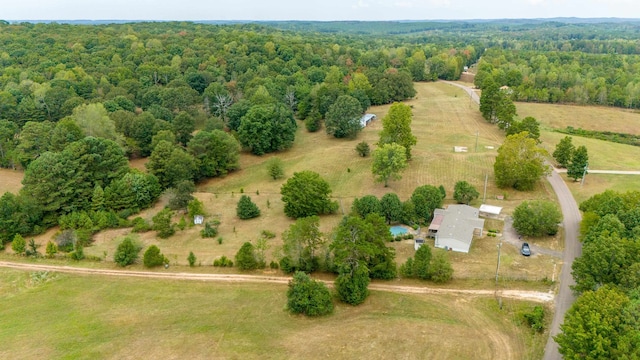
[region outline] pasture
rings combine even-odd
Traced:
[[[222,178],[211,179],[199,185],[195,196],[204,202],[208,218],[218,218],[221,222],[218,237],[206,239],[200,237],[201,226],[191,226],[167,239],[158,239],[153,231],[137,235],[139,241],[145,247],[156,243],[173,265],[186,265],[189,252],[193,251],[197,258],[197,264],[210,266],[214,260],[222,256],[233,257],[244,241],[256,241],[264,230],[275,233],[276,237],[268,242],[267,262],[276,259],[281,243],[281,235],[293,221],[284,216],[279,187],[295,172],[310,169],[318,172],[330,183],[334,198],[340,205],[338,213],[321,217],[321,229],[329,238],[332,230],[349,210],[354,198],[370,194],[380,197],[388,192],[396,192],[402,200],[408,199],[415,188],[423,184],[443,185],[448,193],[446,203],[452,203],[453,185],[460,180],[465,180],[476,186],[482,197],[471,205],[479,206],[482,202],[485,174],[487,179],[486,203],[505,207],[503,213],[509,214],[523,200],[552,199],[554,195],[546,183],[541,181],[534,192],[520,192],[495,188],[493,180],[493,162],[503,138],[502,131],[484,121],[463,90],[442,83],[416,83],[417,98],[406,102],[413,107],[413,132],[418,139],[409,168],[405,169],[402,180],[391,182],[388,188],[374,181],[370,171],[371,159],[359,157],[355,151],[355,144],[364,140],[374,148],[382,128],[381,121],[390,106],[373,107],[369,110],[379,117],[354,140],[335,139],[326,135],[323,130],[316,133],[308,133],[301,122],[294,147],[288,151],[259,157],[242,152],[240,161],[241,169]],[[475,240],[470,254],[451,254],[457,280],[490,280],[494,277],[496,260],[496,238],[483,237]],[[539,279],[550,276],[553,270],[553,259],[540,255],[537,261],[521,262],[514,246],[507,244],[502,248],[505,259],[502,269],[512,279]],[[93,244],[85,249],[85,253],[111,261],[117,245],[130,229],[116,229],[101,232],[95,235]],[[242,192],[249,196],[261,208],[262,216],[251,220],[241,220],[235,215],[236,204]],[[273,156],[280,157],[284,162],[285,178],[274,181],[267,175],[266,162]],[[414,254],[412,240],[391,243],[396,250],[398,265]],[[139,215],[148,220],[167,203],[162,198],[155,207],[144,211]],[[52,238],[56,231],[51,230],[35,239],[43,245]],[[144,160],[136,159],[131,162],[131,167],[144,168]],[[453,146],[467,146],[468,153],[454,153]],[[541,239],[543,246],[555,247],[552,240]],[[496,200],[497,195],[503,195],[505,200]],[[182,214],[177,214],[173,220],[179,221]]]
[[[21,171],[9,169],[0,169],[0,194],[4,194],[5,192],[9,192],[17,194],[22,186],[21,182],[23,177],[23,172]]]
[[[440,295],[397,294],[377,291],[358,307],[338,304],[333,315],[315,319],[290,315],[286,310],[285,285],[213,283],[190,281],[101,277],[51,273],[33,273],[3,269],[0,273],[0,316],[3,320],[0,335],[4,340],[0,357],[25,359],[60,358],[87,359],[122,358],[311,359],[395,358],[416,359],[434,358],[519,359],[537,359],[541,357],[547,334],[536,335],[520,324],[518,313],[533,306],[529,303],[505,300],[501,311],[494,299]]]
[[[635,134],[640,134],[640,113],[636,111],[617,108],[525,103],[516,103],[519,117],[534,116],[541,124],[541,134],[542,146],[551,154],[554,150],[557,143],[567,135],[552,131],[554,129],[564,129],[568,126],[598,131],[608,131]],[[583,145],[588,149],[589,157],[589,168],[601,170],[640,170],[640,147],[581,137],[573,135],[572,142],[576,147]],[[583,185],[563,175],[565,181],[571,190],[578,203],[585,200],[594,195],[610,189],[623,192],[631,190],[640,191],[640,177],[632,175],[622,175],[588,174]]]

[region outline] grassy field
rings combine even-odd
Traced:
[[[549,153],[553,152],[557,143],[567,135],[551,131],[555,129],[564,129],[568,126],[598,131],[609,131],[634,134],[640,134],[640,112],[616,108],[603,107],[525,103],[517,103],[517,109],[519,117],[532,116],[542,123],[541,135],[542,145]],[[574,146],[585,145],[589,153],[589,165],[590,169],[607,170],[640,170],[640,147],[575,136],[572,136]],[[565,180],[577,201],[581,202],[596,194],[600,193],[608,189],[615,189],[622,192],[630,190],[640,191],[640,176],[589,174],[586,179],[585,184],[574,183],[565,176]]]
[[[547,127],[557,129],[564,129],[569,126],[576,128],[581,128],[586,130],[603,131],[609,131],[621,133],[640,134],[640,113],[636,110],[630,110],[618,108],[590,106],[527,103],[520,102],[516,103],[518,116],[522,118],[527,116],[531,116],[535,118]]]
[[[156,243],[173,264],[186,265],[189,252],[193,251],[202,265],[211,265],[214,260],[222,256],[233,257],[243,242],[257,240],[264,229],[278,235],[270,243],[268,261],[275,258],[281,242],[281,235],[293,221],[284,215],[279,190],[286,179],[275,181],[267,176],[266,163],[273,156],[282,158],[287,177],[298,171],[310,169],[318,172],[330,183],[334,198],[341,204],[338,214],[321,217],[321,229],[328,234],[338,224],[344,211],[348,213],[354,198],[370,194],[380,197],[388,192],[395,192],[405,201],[416,187],[425,184],[444,185],[450,204],[455,181],[467,180],[483,193],[485,175],[488,175],[486,203],[504,207],[503,212],[509,214],[522,200],[541,199],[553,199],[554,194],[546,183],[541,182],[534,192],[524,193],[496,188],[493,179],[493,164],[497,150],[503,139],[502,131],[484,121],[463,90],[442,83],[417,83],[417,98],[407,102],[413,107],[413,132],[418,139],[410,166],[403,174],[403,180],[392,182],[388,188],[374,182],[370,170],[371,158],[359,158],[354,149],[357,142],[366,141],[374,147],[382,127],[380,120],[375,121],[354,140],[339,140],[328,136],[323,132],[309,133],[300,126],[294,147],[287,151],[260,157],[242,153],[240,161],[241,169],[223,178],[212,179],[199,185],[196,197],[203,201],[209,216],[221,219],[220,232],[221,244],[215,239],[202,239],[199,235],[200,227],[187,228],[168,239],[156,239],[154,231],[139,235],[140,241],[145,247]],[[496,238],[483,237],[474,242],[471,254],[452,254],[457,279],[490,279],[494,276],[496,260]],[[540,279],[553,272],[552,259],[542,259],[521,264],[514,246],[506,244],[502,249],[506,260],[512,257],[517,260],[505,262],[503,269],[514,278]],[[128,229],[107,230],[96,235],[94,244],[84,250],[86,254],[111,260],[118,244],[127,233]],[[243,221],[235,216],[235,207],[242,191],[261,207],[262,214],[259,218]],[[414,254],[412,240],[393,243],[399,265]],[[166,202],[162,200],[153,208],[140,215],[149,220]],[[386,115],[389,105],[369,109],[380,119]],[[55,234],[53,230],[35,239],[43,245]],[[467,146],[469,153],[453,153],[453,146]],[[133,160],[131,166],[143,169],[144,160]],[[496,195],[504,195],[506,200],[496,200]],[[483,200],[477,200],[473,205],[478,206]]]
[[[504,301],[501,311],[494,299],[467,297],[400,294],[377,292],[358,308],[338,304],[333,315],[317,319],[294,316],[285,311],[285,287],[276,285],[228,284],[142,279],[117,279],[105,277],[33,273],[2,269],[0,273],[0,316],[4,325],[0,328],[3,345],[0,351],[0,358],[29,359],[55,358],[62,359],[138,358],[293,359],[349,359],[360,358],[383,359],[395,358],[410,359],[440,358],[455,359],[540,359],[547,335],[534,335],[519,323],[517,314],[533,305],[524,302]]]

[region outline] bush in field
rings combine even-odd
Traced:
[[[280,179],[284,176],[283,163],[281,159],[277,157],[272,157],[267,163],[267,168],[269,176],[274,180]]]
[[[214,260],[213,265],[213,266],[218,267],[233,267],[233,262],[225,256],[223,256],[219,259]]]
[[[175,232],[174,224],[171,223],[171,220],[173,213],[170,209],[166,208],[156,214],[152,219],[153,223],[153,229],[158,232],[158,237],[163,238],[167,238],[173,235]]]
[[[26,242],[24,238],[19,234],[16,234],[12,242],[12,249],[15,253],[19,255],[23,255],[25,253],[26,249]]]
[[[536,332],[541,333],[543,332],[545,328],[544,319],[545,315],[543,306],[536,306],[529,312],[524,313],[523,316],[524,322]]]
[[[123,267],[134,263],[138,257],[141,247],[130,237],[125,237],[123,241],[119,244],[114,255],[114,262]]]
[[[58,251],[58,247],[57,246],[54,242],[50,241],[49,241],[46,246],[46,250],[45,251],[47,255],[47,257],[52,258],[53,258]]]
[[[190,267],[194,267],[197,259],[193,252],[191,250],[187,258],[188,262]]]
[[[355,149],[359,156],[360,155],[362,157],[366,157],[370,155],[371,150],[369,144],[365,141],[363,141],[357,144]]]
[[[287,293],[287,307],[292,313],[303,314],[309,316],[319,316],[328,314],[333,311],[333,305],[330,292],[326,285],[322,282],[311,279],[305,272],[296,272],[292,279],[289,283],[289,287]]]
[[[215,237],[218,233],[218,227],[220,223],[220,222],[216,220],[212,221],[206,222],[204,227],[201,231],[200,233],[202,238],[211,238]]]
[[[145,267],[150,268],[160,266],[166,263],[168,263],[168,259],[161,253],[159,248],[155,245],[151,245],[145,252],[143,256],[143,263]]]

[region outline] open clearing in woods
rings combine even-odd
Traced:
[[[529,330],[518,325],[518,313],[534,305],[526,302],[504,300],[501,311],[495,299],[442,295],[398,294],[377,291],[358,307],[338,304],[333,315],[314,319],[290,315],[285,309],[285,285],[212,283],[88,276],[54,273],[39,273],[0,269],[0,316],[3,320],[0,335],[6,342],[0,351],[1,358],[167,358],[270,359],[293,358],[316,359],[324,358],[339,359],[367,358],[376,359],[402,358],[409,359],[441,358],[480,359],[536,359],[541,357],[545,335],[532,336]],[[38,334],[38,341],[29,341],[29,334]]]

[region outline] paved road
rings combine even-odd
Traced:
[[[438,80],[441,82],[446,83],[450,85],[458,87],[464,90],[471,98],[476,104],[479,104],[480,100],[480,98],[478,94],[471,88],[455,82],[448,81],[442,80]]]
[[[554,170],[548,178],[548,180],[555,192],[558,198],[564,218],[565,246],[563,257],[563,265],[560,276],[560,287],[559,292],[556,298],[554,316],[551,327],[550,336],[546,345],[544,359],[547,360],[561,360],[557,344],[552,337],[558,334],[565,314],[575,300],[573,293],[569,287],[575,284],[571,272],[572,264],[575,258],[581,255],[582,246],[578,240],[579,228],[579,224],[581,220],[581,215],[576,202],[561,176]]]
[[[589,169],[587,174],[606,174],[627,175],[640,175],[640,171],[632,171],[610,170],[593,170]],[[555,170],[559,173],[566,173],[568,169],[557,169]]]
[[[550,336],[547,342],[545,349],[544,360],[560,360],[562,358],[558,351],[558,347],[553,337],[559,333],[561,324],[567,311],[575,300],[573,293],[569,287],[575,283],[571,274],[571,269],[574,259],[581,255],[581,244],[578,240],[579,228],[579,224],[581,220],[581,215],[576,202],[570,191],[555,168],[547,178],[557,196],[560,204],[564,219],[565,241],[565,248],[563,254],[563,265],[559,279],[560,283],[559,290],[555,303],[555,310],[550,332]],[[454,82],[442,81],[448,84],[464,89],[474,102],[479,103],[479,97],[471,88]],[[619,171],[595,170],[596,171],[588,170],[592,173],[619,174],[634,174],[637,172]]]

